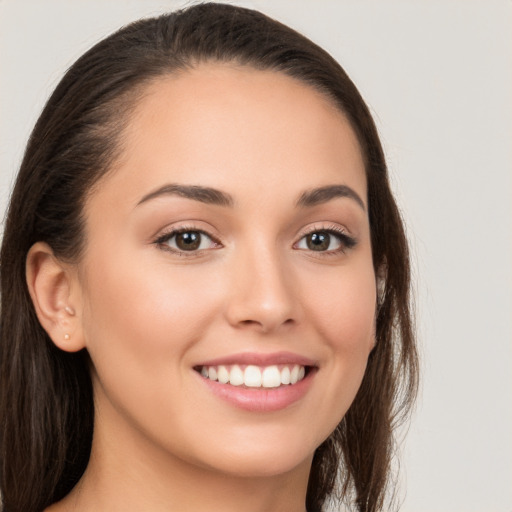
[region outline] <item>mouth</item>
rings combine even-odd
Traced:
[[[205,365],[197,366],[193,369],[202,375],[203,378],[232,386],[244,388],[267,388],[265,389],[278,388],[294,385],[306,378],[313,371],[313,366],[297,364],[276,364],[264,366],[238,364],[224,365],[221,364],[217,365]]]
[[[319,366],[314,360],[289,352],[279,352],[270,354],[254,353],[241,353],[202,362],[193,367],[197,376],[205,385],[207,390],[225,402],[239,409],[253,412],[264,413],[282,410],[302,400],[308,393],[319,370]]]

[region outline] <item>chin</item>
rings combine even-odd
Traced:
[[[308,443],[306,439],[298,439],[292,440],[288,434],[287,438],[279,437],[269,440],[264,437],[255,436],[250,440],[240,440],[236,442],[227,442],[219,444],[215,454],[209,453],[207,467],[233,476],[258,478],[271,477],[285,474],[300,468],[305,468],[309,471],[315,450],[320,443]]]
[[[231,476],[247,478],[261,478],[274,477],[290,473],[300,468],[307,468],[308,473],[313,457],[313,453],[309,454],[305,457],[294,457],[292,453],[287,457],[283,457],[265,453],[263,454],[253,454],[225,459],[220,467],[218,465],[215,469],[223,473]]]

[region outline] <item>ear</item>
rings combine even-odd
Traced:
[[[376,304],[374,320],[373,331],[373,343],[370,351],[374,349],[377,343],[377,319],[381,308],[383,304],[385,299],[388,267],[387,262],[383,262],[378,268],[376,272],[375,278],[376,284]]]
[[[80,289],[78,283],[76,272],[71,266],[59,261],[54,255],[50,246],[42,242],[38,242],[32,246],[27,255],[26,264],[26,277],[28,288],[39,322],[57,347],[68,352],[75,352],[85,347],[83,333],[81,327],[80,316],[76,313],[80,311],[79,294]]]
[[[377,301],[377,309],[380,309],[384,301],[386,292],[386,288],[388,268],[386,261],[380,265],[376,273],[376,279]]]

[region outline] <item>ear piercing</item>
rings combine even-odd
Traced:
[[[74,309],[72,307],[68,306],[67,305],[64,309],[69,315],[73,316],[75,313]],[[65,333],[64,336],[64,340],[69,341],[70,339],[70,335],[69,333]]]

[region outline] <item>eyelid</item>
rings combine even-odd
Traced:
[[[165,228],[153,237],[152,243],[158,246],[162,250],[170,252],[179,256],[192,257],[196,257],[202,254],[206,251],[222,247],[223,245],[219,238],[204,229],[192,224],[184,224],[180,225],[176,225]],[[205,236],[211,240],[215,246],[204,249],[186,251],[171,247],[165,244],[174,237],[182,233],[186,233],[187,232],[194,232],[199,233],[203,236]]]
[[[211,250],[223,247],[224,245],[218,236],[214,235],[209,231],[192,223],[188,223],[169,226],[163,229],[156,235],[152,239],[151,243],[157,245],[161,250],[165,250],[179,256],[192,257],[198,257]],[[301,230],[297,236],[297,240],[293,245],[294,249],[303,251],[314,252],[320,257],[323,256],[336,255],[344,252],[354,247],[357,243],[357,239],[349,234],[347,229],[336,223],[332,223],[325,224],[318,223],[306,227]],[[196,232],[210,239],[214,246],[206,248],[187,251],[171,247],[165,243],[177,235],[186,232]],[[307,236],[317,232],[323,232],[335,236],[339,240],[340,246],[339,248],[323,251],[314,251],[310,249],[302,248],[296,246]]]
[[[348,233],[347,229],[337,224],[332,223],[326,224],[319,224],[317,223],[312,226],[307,227],[300,231],[297,240],[294,244],[294,248],[296,248],[297,244],[304,238],[309,235],[318,232],[324,232],[336,236],[340,241],[341,247],[334,250],[324,251],[318,251],[317,256],[326,255],[331,255],[345,252],[345,251],[354,247],[357,243],[357,239]],[[306,248],[301,250],[307,250]]]

